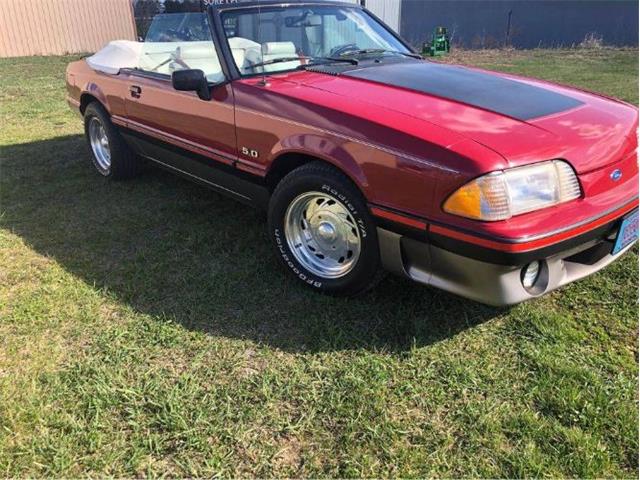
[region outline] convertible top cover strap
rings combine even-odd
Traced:
[[[457,66],[440,64],[424,61],[408,61],[391,65],[382,65],[343,71],[336,74],[408,89],[460,102],[524,121],[565,111],[583,104],[578,100],[546,89],[496,75]]]

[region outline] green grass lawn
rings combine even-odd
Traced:
[[[0,476],[179,476],[500,477],[638,477],[638,248],[600,273],[540,299],[509,309],[494,309],[391,276],[366,296],[353,300],[324,297],[300,287],[280,266],[270,248],[263,214],[156,169],[133,181],[109,184],[93,172],[79,119],[66,107],[63,73],[72,57],[0,59]],[[574,84],[638,103],[638,49],[456,53],[453,60]]]

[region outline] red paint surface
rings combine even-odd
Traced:
[[[426,231],[427,225],[425,222],[409,217],[376,207],[371,207],[371,213],[377,217],[382,218],[414,228],[420,230]]]
[[[628,204],[607,214],[601,216],[596,219],[579,226],[534,240],[524,241],[517,243],[507,243],[479,237],[438,225],[432,225],[428,228],[431,232],[446,236],[496,250],[513,253],[529,251],[549,246],[562,241],[567,240],[595,229],[625,215],[627,213],[638,207],[638,200],[636,199]]]
[[[628,204],[638,196],[637,130],[638,110],[633,106],[579,90],[514,76],[509,77],[579,99],[583,105],[568,111],[525,122],[443,98],[351,78],[307,72],[271,75],[266,86],[257,79],[242,79],[214,89],[214,100],[206,103],[193,94],[173,90],[169,81],[126,75],[111,76],[94,72],[82,60],[69,66],[68,92],[71,99],[79,102],[84,92],[100,100],[111,113],[125,119],[128,127],[209,157],[212,163],[221,162],[262,177],[285,155],[308,155],[328,162],[340,169],[358,185],[369,203],[424,225],[436,222],[443,233],[495,238],[495,244],[523,245],[529,237],[545,237],[553,243],[562,238],[548,235],[575,225],[589,225],[591,220]],[[446,214],[441,207],[447,196],[471,179],[488,172],[557,158],[566,159],[578,172],[584,196],[569,203],[497,222],[479,222]],[[143,90],[140,100],[129,97],[129,86],[140,85]],[[259,151],[259,158],[241,156],[242,147]],[[609,177],[615,168],[622,170],[622,178],[616,183]]]

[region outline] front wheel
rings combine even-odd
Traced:
[[[372,287],[379,278],[380,264],[376,229],[361,194],[348,178],[330,166],[314,161],[289,173],[278,185],[271,199],[269,207],[269,229],[278,256],[288,270],[300,281],[323,292],[332,294],[353,295],[361,293]]]

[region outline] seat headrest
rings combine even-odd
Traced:
[[[262,44],[262,53],[266,55],[274,55],[293,56],[296,54],[294,42],[267,42]]]
[[[245,49],[255,47],[260,47],[260,44],[249,39],[241,37],[232,37],[228,39],[229,45],[231,49]]]

